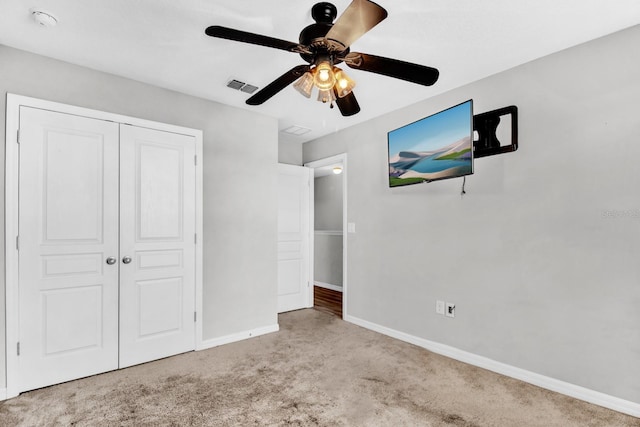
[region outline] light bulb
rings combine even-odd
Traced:
[[[334,67],[334,72],[336,80],[336,84],[335,86],[338,97],[342,98],[342,97],[346,96],[351,93],[356,84],[344,71],[337,67]]]
[[[318,73],[318,78],[321,82],[325,82],[329,81],[330,75],[329,70],[325,69],[320,69]]]
[[[336,79],[334,74],[330,62],[324,61],[318,64],[315,68],[314,82],[317,88],[321,90],[326,90],[330,89],[334,86]]]
[[[342,167],[340,166],[334,166],[332,170],[333,174],[334,174],[338,175],[342,173]]]

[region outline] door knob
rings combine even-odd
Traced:
[[[116,263],[116,261],[117,261],[115,257],[109,257],[106,259],[106,263],[109,265],[112,265]]]
[[[122,260],[123,263],[125,264],[129,264],[132,260],[132,258],[128,256],[124,256]]]

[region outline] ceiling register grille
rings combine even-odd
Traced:
[[[257,86],[249,84],[246,83],[235,79],[230,79],[232,80],[229,80],[226,86],[235,90],[239,90],[243,92],[251,94],[255,92],[258,88]]]

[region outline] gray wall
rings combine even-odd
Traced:
[[[99,72],[9,48],[0,45],[0,123],[2,147],[5,139],[5,96],[7,92],[204,130],[204,148],[204,340],[277,324],[277,273],[276,266],[278,129],[276,120],[271,118]],[[4,300],[0,300],[0,389],[5,385]],[[0,298],[4,298],[4,272],[1,273]],[[0,175],[4,181],[4,156]],[[252,173],[237,173],[239,167]]]
[[[315,230],[326,230],[341,231],[343,227],[343,202],[342,175],[332,174],[314,179],[314,226]]]
[[[319,231],[342,231],[343,225],[343,202],[342,175],[332,174],[314,179],[314,230]],[[342,235],[316,233],[314,240],[314,280],[342,287],[343,276],[343,240]]]
[[[343,286],[343,234],[339,235],[316,233],[314,237],[314,281],[339,286]]]
[[[279,141],[278,148],[278,159],[279,163],[280,163],[302,166],[302,143],[287,141]]]
[[[327,137],[304,144],[305,163],[341,152],[349,153],[348,221],[356,223],[356,234],[348,234],[348,315],[577,385],[634,402],[640,402],[640,231],[639,110],[640,90],[640,25],[631,29],[548,56]],[[386,132],[473,97],[476,114],[513,104],[519,106],[520,148],[517,152],[476,160],[475,174],[467,179],[466,196],[460,197],[462,179],[391,189],[387,186]],[[437,298],[457,304],[455,320],[434,314]]]

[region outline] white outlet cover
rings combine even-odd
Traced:
[[[355,227],[355,223],[351,222],[347,224],[348,228],[348,233],[355,233],[356,231]]]
[[[443,301],[438,300],[437,302],[436,300],[436,313],[440,315],[444,315],[445,313],[445,302]]]
[[[453,318],[455,317],[455,304],[446,302],[448,303],[445,303],[445,316]]]

